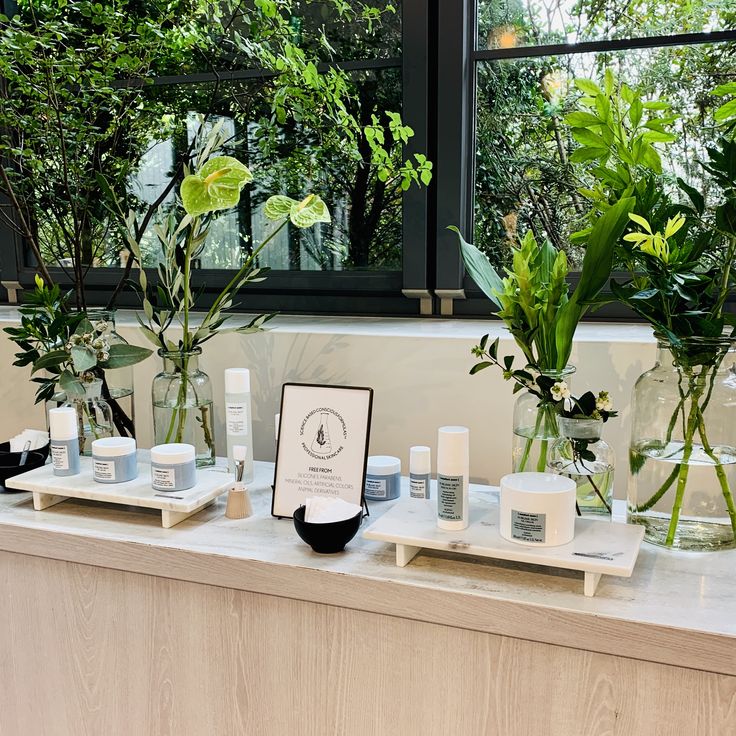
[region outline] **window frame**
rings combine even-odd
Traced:
[[[430,252],[428,245],[428,188],[414,186],[402,196],[402,270],[300,271],[272,270],[264,282],[250,285],[240,293],[238,309],[245,312],[282,310],[291,312],[400,315],[431,313]],[[427,153],[429,144],[429,19],[424,0],[401,0],[401,56],[335,62],[334,66],[347,71],[399,68],[402,80],[402,120],[414,130],[414,136],[404,150],[405,157],[413,157],[414,153]],[[6,223],[0,223],[0,282],[18,283],[24,288],[32,288],[36,269],[20,238]],[[92,268],[84,279],[89,305],[105,305],[124,272],[123,268]],[[153,80],[154,85],[180,85],[220,80],[225,82],[264,76],[264,70],[250,68],[220,72],[216,71],[159,77]],[[203,289],[201,305],[206,307],[230,280],[234,271],[227,269],[197,269],[192,276],[193,287]],[[118,297],[117,306],[139,306],[140,300],[134,292],[126,288]],[[49,268],[50,275],[63,287],[71,288],[72,280],[59,268]],[[0,9],[14,6],[12,0],[0,0]],[[154,283],[157,272],[147,269]],[[318,68],[323,71],[331,65],[322,63]]]
[[[590,42],[521,46],[505,49],[477,49],[477,0],[463,0],[455,5],[440,3],[439,43],[440,69],[445,64],[461,70],[460,86],[438,84],[437,105],[438,127],[442,132],[442,139],[461,142],[438,148],[437,159],[438,180],[436,185],[443,207],[436,210],[438,240],[436,293],[440,300],[440,314],[473,317],[487,315],[492,306],[487,298],[465,272],[455,235],[447,230],[448,225],[457,225],[466,236],[473,233],[476,144],[476,114],[477,64],[488,61],[652,48],[736,42],[736,29],[711,32],[658,35],[621,39],[602,39]],[[608,321],[642,321],[631,310],[620,304],[611,302],[585,318]],[[736,311],[736,293],[727,299],[731,311]],[[570,283],[573,288],[578,279],[575,274],[570,274]]]

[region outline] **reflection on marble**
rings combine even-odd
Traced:
[[[270,513],[273,464],[256,462],[256,480],[250,487],[254,516],[243,520],[225,519],[225,498],[220,498],[203,511],[171,529],[162,529],[157,516],[143,510],[129,511],[72,499],[43,512],[34,512],[29,494],[0,494],[0,549],[3,525],[88,537],[99,540],[102,555],[105,540],[130,542],[213,555],[323,571],[367,579],[469,595],[590,615],[593,626],[600,616],[673,628],[684,632],[701,632],[736,637],[736,550],[713,553],[688,553],[665,550],[643,543],[631,578],[603,577],[595,597],[580,596],[581,573],[450,554],[422,552],[405,568],[396,567],[393,545],[356,536],[342,554],[319,555],[301,541],[295,533],[291,520],[272,518]],[[471,485],[471,503],[490,503],[494,493],[489,487]],[[394,502],[370,503],[370,516],[364,522],[366,527],[390,508]],[[402,491],[404,499],[409,495],[406,484]]]

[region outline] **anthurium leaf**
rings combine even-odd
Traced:
[[[111,369],[124,367],[136,364],[146,359],[152,354],[152,350],[134,345],[126,344],[112,344],[109,349],[109,359],[100,365],[107,369]]]
[[[504,293],[503,281],[486,256],[475,246],[465,241],[457,227],[449,225],[448,229],[456,233],[460,244],[461,253],[466,270],[476,284],[483,292],[498,308],[502,308],[497,295]]]
[[[71,350],[72,359],[75,370],[79,373],[86,371],[94,367],[97,363],[96,351],[91,348],[82,346],[73,346]]]
[[[233,157],[219,156],[211,159],[196,173],[185,177],[180,188],[180,194],[184,208],[189,215],[193,217],[220,210],[229,209],[239,203],[241,189],[254,178],[248,168]]]
[[[290,215],[292,207],[299,202],[289,197],[282,195],[274,195],[268,199],[264,207],[264,214],[268,219],[275,220],[281,219]]]
[[[322,199],[316,195],[310,194],[301,201],[292,205],[290,212],[290,219],[295,226],[301,228],[307,228],[312,226],[319,222],[323,222],[327,223],[331,222],[331,217],[328,208]]]
[[[71,371],[65,370],[60,374],[59,381],[59,386],[68,398],[84,396],[86,392],[84,386],[78,377],[74,376]]]

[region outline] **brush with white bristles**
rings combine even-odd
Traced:
[[[250,496],[247,488],[242,480],[244,473],[245,463],[247,452],[247,447],[240,445],[235,445],[232,449],[235,468],[236,479],[228,494],[225,516],[230,519],[242,519],[250,517],[253,513]]]

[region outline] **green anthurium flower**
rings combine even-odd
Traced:
[[[276,195],[269,198],[266,203],[264,213],[269,219],[278,220],[288,216],[295,226],[301,228],[308,228],[319,222],[331,223],[331,217],[325,202],[317,195],[311,194],[300,201],[281,195]]]
[[[241,189],[253,179],[250,170],[235,158],[227,156],[212,157],[197,173],[185,177],[180,188],[182,203],[187,213],[193,217],[220,210],[230,209],[239,203]]]

